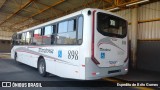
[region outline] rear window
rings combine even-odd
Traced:
[[[118,17],[104,13],[98,12],[97,15],[97,29],[102,35],[107,36],[122,38],[124,38],[126,36],[127,32],[127,22],[124,20]]]

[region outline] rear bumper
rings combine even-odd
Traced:
[[[85,64],[86,62],[85,67],[85,79],[87,80],[91,80],[98,79],[106,77],[111,77],[119,75],[123,75],[127,73],[128,72],[128,59],[127,61],[124,65],[113,67],[99,67],[90,59],[92,58],[86,58],[86,60]],[[126,68],[127,70],[125,70]]]

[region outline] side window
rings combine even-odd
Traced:
[[[51,34],[55,34],[56,32],[56,25],[53,25],[53,33]]]
[[[41,29],[38,29],[34,30],[34,32],[33,37],[34,35],[33,39],[33,43],[31,44],[37,45],[41,45],[42,43],[42,42]]]
[[[30,31],[26,33],[26,44],[29,45],[32,43],[32,31]]]
[[[66,21],[59,23],[58,29],[57,40],[57,44],[64,44],[75,45],[76,43],[76,19],[71,19],[73,20]]]
[[[20,41],[19,43],[20,40],[19,39],[19,34],[17,34],[15,38],[15,45],[19,45]]]
[[[17,44],[20,45],[21,45],[21,42],[22,34],[18,34],[17,37]]]
[[[52,45],[56,43],[56,34],[57,30],[56,32],[57,28],[56,30],[56,25],[51,26],[53,27],[53,31],[51,37],[51,43]]]
[[[77,30],[76,29],[76,19],[68,21],[68,32],[73,31]]]
[[[44,27],[44,35],[51,35],[53,32],[53,26],[48,26]]]
[[[26,33],[22,33],[21,42],[20,40],[21,44],[21,45],[25,45],[26,38],[24,37],[26,37]]]
[[[81,44],[83,39],[82,36],[83,38],[82,34],[83,36],[83,17],[82,16],[78,18],[78,35],[77,40],[78,44]]]
[[[58,28],[58,33],[62,33],[67,32],[68,22],[69,21],[66,21],[59,23]]]
[[[45,29],[44,30],[43,43],[45,45],[50,45],[51,43],[51,35],[53,32],[53,26],[47,26],[43,28]]]

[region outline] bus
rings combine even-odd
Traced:
[[[76,12],[47,22],[16,33],[12,36],[12,43],[13,47],[11,50],[11,56],[16,62],[20,62],[38,69],[40,75],[45,76],[49,73],[60,77],[67,78],[83,80],[91,80],[100,79],[106,77],[111,77],[119,75],[125,75],[128,71],[128,64],[129,60],[128,55],[128,48],[127,21],[121,17],[110,12],[104,10],[92,8],[87,8]]]

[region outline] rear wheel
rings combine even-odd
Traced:
[[[38,63],[38,70],[40,75],[44,77],[47,75],[46,68],[46,64],[44,59],[42,58],[41,57]]]

